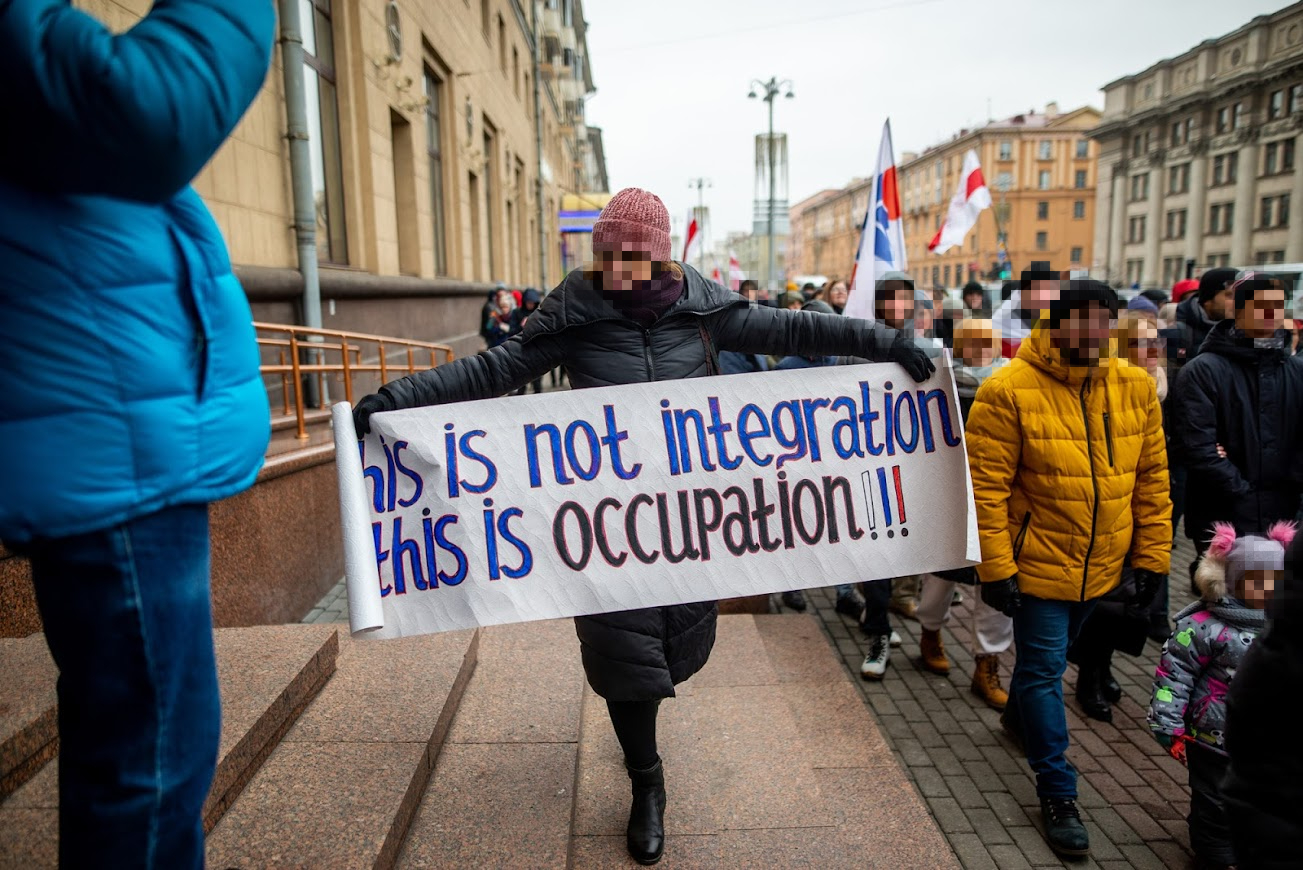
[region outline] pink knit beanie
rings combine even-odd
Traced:
[[[668,262],[671,258],[669,213],[658,196],[638,188],[625,188],[616,194],[603,209],[594,225],[592,239],[593,253],[629,251],[642,251],[648,253],[654,262]]]

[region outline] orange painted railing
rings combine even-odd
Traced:
[[[354,378],[361,373],[378,374],[380,383],[450,361],[454,358],[454,351],[448,345],[383,336],[282,324],[255,322],[258,344],[264,351],[264,360],[274,353],[277,362],[264,362],[261,367],[262,375],[280,378],[284,416],[295,415],[297,424],[297,438],[308,441],[304,391],[305,377],[317,376],[317,396],[326,395],[326,376],[338,376],[342,381],[345,400],[354,402]]]

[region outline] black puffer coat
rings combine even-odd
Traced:
[[[1184,366],[1173,388],[1172,440],[1175,453],[1189,469],[1186,504],[1186,526],[1189,536],[1207,538],[1213,521],[1232,522],[1240,533],[1263,533],[1274,521],[1295,519],[1303,490],[1303,360],[1286,355],[1283,349],[1254,348],[1253,341],[1240,335],[1229,320],[1218,323],[1210,332],[1198,356]],[[1227,458],[1220,458],[1215,447],[1221,443]]]
[[[1303,853],[1303,754],[1285,718],[1297,712],[1297,688],[1303,685],[1303,534],[1297,534],[1287,554],[1283,586],[1277,587],[1270,607],[1268,629],[1253,642],[1231,682],[1227,704],[1226,745],[1231,764],[1223,788],[1239,867],[1255,870],[1283,870],[1298,867]]]
[[[718,374],[717,351],[726,350],[750,354],[820,356],[846,355],[886,361],[897,331],[861,320],[755,305],[685,265],[685,294],[647,329],[619,313],[578,270],[570,273],[531,316],[521,333],[498,347],[388,384],[380,390],[398,409],[504,396],[559,365],[564,365],[575,388],[674,380]],[[617,701],[647,700],[674,696],[674,685],[687,679],[706,662],[714,642],[717,607],[714,601],[578,617],[575,622],[588,682],[601,697]]]

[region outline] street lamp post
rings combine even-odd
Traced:
[[[763,99],[768,105],[768,126],[767,155],[769,190],[767,217],[768,256],[767,261],[767,284],[771,295],[775,293],[774,282],[774,274],[776,270],[776,254],[774,240],[774,204],[776,193],[776,182],[775,178],[773,128],[774,99],[781,91],[785,91],[784,96],[789,99],[794,97],[792,82],[788,80],[779,81],[775,76],[766,81],[752,80],[748,97],[754,99],[758,97],[757,88],[764,89]]]
[[[700,239],[699,244],[699,264],[698,269],[701,274],[705,275],[704,224],[704,188],[711,188],[711,179],[698,177],[689,181],[688,186],[697,190],[698,194],[698,204],[696,216],[700,223],[698,229]]]

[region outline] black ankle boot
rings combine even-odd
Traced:
[[[627,768],[632,784],[632,802],[627,830],[627,847],[631,856],[641,865],[653,865],[661,859],[664,847],[664,833],[663,820],[666,801],[662,763],[659,759],[652,767],[642,770]]]
[[[1093,666],[1084,665],[1079,667],[1076,692],[1076,697],[1083,710],[1088,717],[1104,722],[1112,722],[1111,706],[1103,695],[1100,669]]]
[[[1115,704],[1119,702],[1122,696],[1122,690],[1120,685],[1113,676],[1109,665],[1105,665],[1101,671],[1101,693],[1105,700],[1111,704]]]

